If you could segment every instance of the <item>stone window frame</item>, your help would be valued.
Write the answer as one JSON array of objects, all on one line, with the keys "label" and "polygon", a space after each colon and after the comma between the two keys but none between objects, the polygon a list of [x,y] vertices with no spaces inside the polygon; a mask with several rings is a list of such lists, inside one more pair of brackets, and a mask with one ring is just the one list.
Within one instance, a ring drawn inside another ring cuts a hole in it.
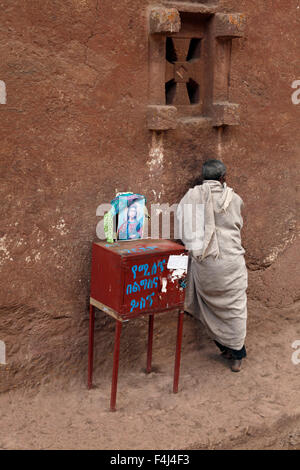
[{"label": "stone window frame", "polygon": [[[223,13],[216,4],[188,3],[167,1],[159,6],[148,7],[149,43],[149,104],[147,108],[147,126],[149,130],[163,131],[176,128],[181,124],[202,127],[211,126],[215,127],[239,125],[240,121],[239,104],[229,102],[229,97],[232,39],[244,37],[245,33],[246,19],[243,13]],[[209,19],[209,26],[207,34],[208,47],[207,49],[209,65],[206,78],[206,95],[202,115],[196,115],[191,110],[191,116],[186,113],[183,117],[176,106],[166,104],[165,92],[166,64],[166,43],[167,37],[174,37],[181,31],[181,18],[186,13],[194,13]]]}]

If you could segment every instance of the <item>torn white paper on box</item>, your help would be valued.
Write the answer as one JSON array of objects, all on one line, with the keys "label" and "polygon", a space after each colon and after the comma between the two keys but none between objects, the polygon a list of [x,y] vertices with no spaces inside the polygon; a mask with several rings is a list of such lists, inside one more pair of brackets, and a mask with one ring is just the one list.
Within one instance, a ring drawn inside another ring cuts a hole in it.
[{"label": "torn white paper on box", "polygon": [[188,263],[188,256],[186,255],[170,255],[167,266],[168,269],[180,269],[186,271],[187,271]]}]

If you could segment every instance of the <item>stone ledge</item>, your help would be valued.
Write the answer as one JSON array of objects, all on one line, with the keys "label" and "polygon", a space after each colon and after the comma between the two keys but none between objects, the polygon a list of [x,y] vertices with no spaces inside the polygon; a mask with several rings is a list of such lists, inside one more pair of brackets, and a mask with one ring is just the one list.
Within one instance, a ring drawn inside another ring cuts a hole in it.
[{"label": "stone ledge", "polygon": [[149,105],[147,108],[147,126],[149,130],[164,130],[175,129],[177,126],[177,108],[173,106],[163,105]]},{"label": "stone ledge", "polygon": [[211,14],[216,13],[218,9],[218,5],[216,3],[209,5],[201,3],[182,2],[172,1],[168,1],[170,2],[165,2],[165,5],[169,7],[175,8],[180,12],[200,13],[205,14]]},{"label": "stone ledge", "polygon": [[216,127],[226,125],[239,125],[240,123],[239,105],[234,103],[224,102],[219,102],[213,104],[212,112],[213,116],[212,117],[213,123],[212,125]]},{"label": "stone ledge", "polygon": [[246,23],[246,15],[239,13],[235,13],[229,14],[217,13],[215,16],[215,36],[220,38],[224,37],[225,38],[234,38],[243,37],[245,33]]},{"label": "stone ledge", "polygon": [[181,21],[179,11],[175,8],[155,7],[151,9],[149,18],[150,22],[150,34],[165,33],[176,33],[180,31],[181,27]]},{"label": "stone ledge", "polygon": [[178,117],[178,111],[175,106],[161,105],[149,105],[147,108],[147,128],[150,130],[164,131],[178,128],[179,127],[187,127],[197,129],[212,127],[240,125],[239,105],[234,103],[224,102],[216,102],[212,107],[211,116],[200,116]]},{"label": "stone ledge", "polygon": [[211,117],[201,116],[197,117],[182,117],[178,119],[178,127],[186,127],[186,126],[192,129],[198,129],[211,127],[213,126],[213,122]]}]

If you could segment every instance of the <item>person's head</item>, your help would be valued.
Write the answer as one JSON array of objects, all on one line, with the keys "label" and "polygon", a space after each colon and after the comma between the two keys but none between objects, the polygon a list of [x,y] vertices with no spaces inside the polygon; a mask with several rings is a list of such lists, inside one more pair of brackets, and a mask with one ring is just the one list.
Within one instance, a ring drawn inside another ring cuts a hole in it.
[{"label": "person's head", "polygon": [[205,180],[216,180],[222,182],[220,183],[224,183],[226,179],[226,166],[220,161],[215,159],[211,159],[206,161],[205,161],[202,167],[202,179]]}]

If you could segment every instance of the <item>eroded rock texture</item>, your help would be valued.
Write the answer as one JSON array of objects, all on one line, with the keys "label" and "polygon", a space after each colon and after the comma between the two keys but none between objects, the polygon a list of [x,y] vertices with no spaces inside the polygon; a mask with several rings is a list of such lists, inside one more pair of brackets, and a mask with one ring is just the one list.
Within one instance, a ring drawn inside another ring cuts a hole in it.
[{"label": "eroded rock texture", "polygon": [[[292,104],[292,82],[299,78],[299,0],[289,0],[288,4],[270,1],[222,0],[218,6],[225,12],[244,12],[247,18],[246,38],[233,40],[230,101],[241,104],[241,126],[218,131],[210,126],[201,128],[187,122],[159,137],[147,129],[148,81],[148,26],[146,8],[152,2],[135,0],[32,0],[27,2],[2,0],[0,4],[0,79],[6,84],[6,104],[0,104],[1,126],[1,206],[0,251],[1,274],[0,339],[6,343],[7,365],[0,365],[1,391],[22,386],[35,386],[43,380],[51,381],[54,376],[70,378],[74,374],[84,377],[87,358],[88,303],[91,244],[96,236],[96,209],[99,204],[110,201],[116,191],[135,191],[146,195],[149,205],[155,202],[176,203],[198,174],[204,159],[212,157],[222,158],[228,167],[228,182],[245,200],[244,243],[251,275],[249,295],[269,305],[284,305],[298,300],[296,226],[297,222],[296,187],[299,175],[300,140],[298,131],[300,107]],[[96,366],[105,378],[110,372],[113,337],[113,322],[100,313],[96,320]],[[124,328],[123,352],[130,366],[145,350],[146,326],[143,321]],[[158,336],[155,347],[158,355],[168,340],[173,348],[174,337]],[[170,318],[166,316],[164,322],[166,328]]]}]

